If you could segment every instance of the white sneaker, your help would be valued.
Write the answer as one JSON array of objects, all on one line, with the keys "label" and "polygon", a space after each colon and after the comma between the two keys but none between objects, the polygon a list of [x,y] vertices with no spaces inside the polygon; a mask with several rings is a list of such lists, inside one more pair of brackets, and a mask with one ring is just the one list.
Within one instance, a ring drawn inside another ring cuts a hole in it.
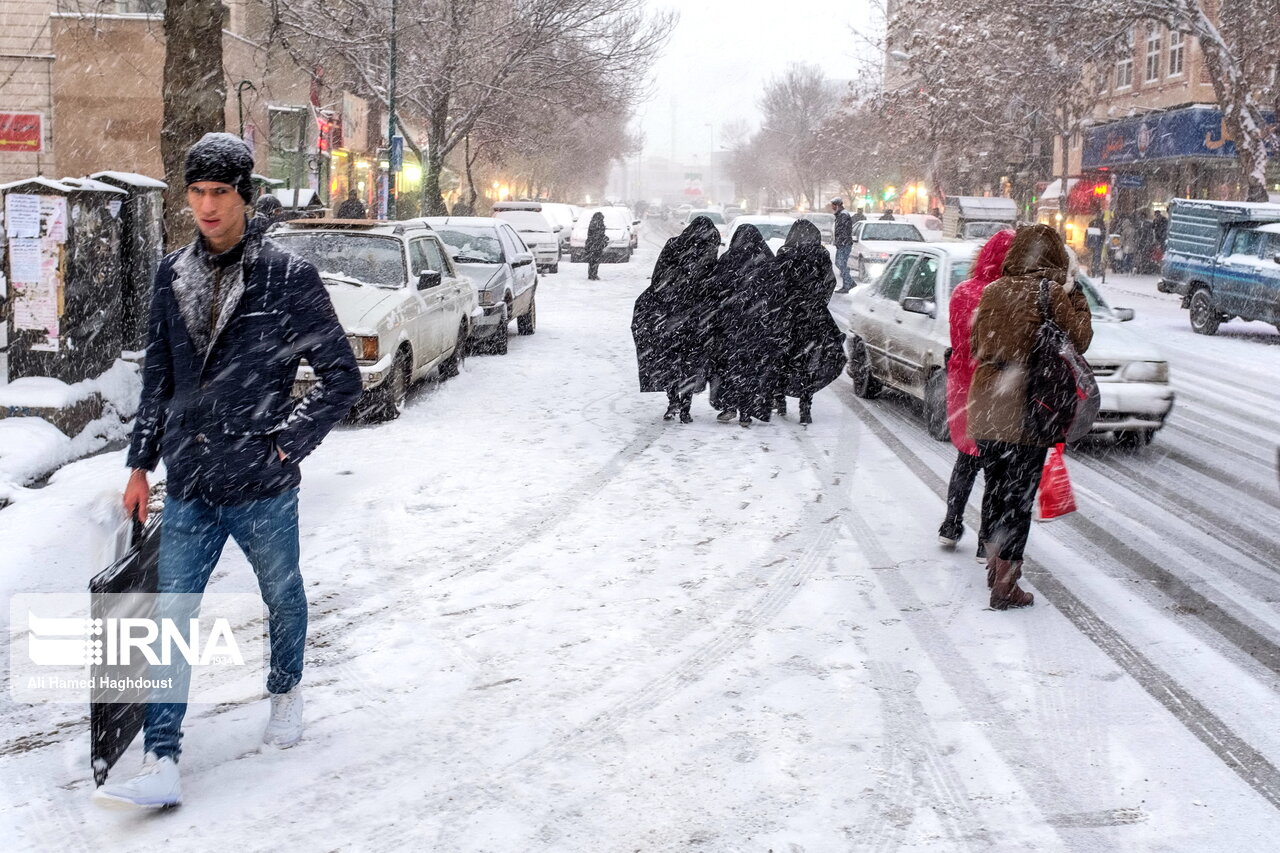
[{"label": "white sneaker", "polygon": [[113,809],[154,808],[178,805],[182,799],[179,772],[176,762],[170,757],[158,757],[152,753],[146,753],[141,772],[125,782],[104,785],[96,789],[92,799],[100,806]]},{"label": "white sneaker", "polygon": [[301,739],[304,727],[303,720],[303,699],[301,686],[297,685],[287,693],[271,695],[271,715],[263,737],[263,744],[280,748],[287,748],[293,746]]}]

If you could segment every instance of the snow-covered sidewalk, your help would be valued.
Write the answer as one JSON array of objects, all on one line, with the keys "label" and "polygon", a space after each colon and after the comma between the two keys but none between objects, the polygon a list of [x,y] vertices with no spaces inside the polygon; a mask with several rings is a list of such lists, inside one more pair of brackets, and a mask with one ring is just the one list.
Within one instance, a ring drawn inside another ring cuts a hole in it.
[{"label": "snow-covered sidewalk", "polygon": [[[717,423],[701,397],[691,426],[661,422],[665,400],[637,393],[629,312],[657,253],[649,241],[629,265],[603,265],[601,282],[587,283],[581,264],[541,278],[537,335],[512,339],[509,356],[471,358],[460,378],[418,391],[396,423],[339,428],[303,467],[303,564],[311,605],[306,739],[286,752],[259,749],[266,702],[191,708],[182,759],[186,805],[148,817],[93,809],[84,708],[2,704],[0,832],[10,849],[590,851],[1073,850],[1261,851],[1280,831],[1277,812],[1044,597],[1025,612],[991,612],[971,533],[954,554],[935,544],[942,501],[835,388],[816,398],[813,426],[803,431],[793,417],[747,429]],[[35,496],[0,513],[0,587],[5,593],[80,590],[86,582],[83,512],[101,489],[124,486],[123,452],[67,465]],[[1031,549],[1042,562],[1115,608],[1146,612],[1131,591],[1088,573],[1087,560],[1038,526]],[[1221,668],[1242,714],[1274,720],[1274,695],[1231,667]],[[248,592],[255,582],[239,552],[230,547],[210,589]],[[1156,643],[1191,643],[1183,627],[1158,623]],[[136,744],[120,765],[128,771],[141,759]]]}]

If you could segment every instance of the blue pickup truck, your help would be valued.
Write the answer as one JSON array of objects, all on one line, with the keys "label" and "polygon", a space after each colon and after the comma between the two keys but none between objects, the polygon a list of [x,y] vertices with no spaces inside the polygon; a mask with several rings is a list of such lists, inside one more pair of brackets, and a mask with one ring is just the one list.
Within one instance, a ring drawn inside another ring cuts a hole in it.
[{"label": "blue pickup truck", "polygon": [[1220,324],[1236,317],[1270,323],[1280,328],[1280,205],[1275,204],[1174,199],[1170,203],[1170,223],[1158,291],[1182,295],[1193,331],[1207,335],[1216,334]]}]

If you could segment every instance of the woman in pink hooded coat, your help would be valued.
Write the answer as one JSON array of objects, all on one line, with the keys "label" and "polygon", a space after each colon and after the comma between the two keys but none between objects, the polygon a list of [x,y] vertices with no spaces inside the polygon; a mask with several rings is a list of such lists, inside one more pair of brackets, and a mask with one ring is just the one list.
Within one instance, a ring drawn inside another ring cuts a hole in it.
[{"label": "woman in pink hooded coat", "polygon": [[[1014,230],[1002,230],[991,237],[978,253],[970,278],[959,284],[951,295],[949,312],[951,352],[947,365],[947,406],[950,435],[958,453],[949,484],[946,516],[939,530],[939,542],[953,549],[964,533],[963,514],[978,472],[982,467],[977,444],[968,433],[966,404],[976,364],[971,354],[970,333],[984,287],[1000,277],[1003,262],[1015,235]],[[979,531],[978,560],[985,560],[985,531]]]}]

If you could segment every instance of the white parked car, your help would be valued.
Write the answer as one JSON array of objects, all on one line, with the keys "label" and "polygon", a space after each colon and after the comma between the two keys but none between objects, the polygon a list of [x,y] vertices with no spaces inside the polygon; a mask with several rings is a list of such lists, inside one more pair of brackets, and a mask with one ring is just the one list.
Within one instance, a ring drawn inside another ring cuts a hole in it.
[{"label": "white parked car", "polygon": [[562,255],[570,250],[570,236],[577,217],[574,206],[568,204],[551,202],[543,202],[541,212],[549,219],[552,224],[560,227],[559,236]]},{"label": "white parked car", "polygon": [[[947,356],[950,349],[949,297],[956,285],[967,278],[980,244],[948,242],[917,245],[898,252],[873,286],[857,288],[852,295],[847,344],[849,359],[847,367],[857,397],[872,398],[886,385],[921,400],[929,433],[941,441],[948,438],[945,394]],[[1100,387],[1101,409],[1091,432],[1113,433],[1122,444],[1141,447],[1163,426],[1175,396],[1168,382],[1168,364],[1161,354],[1122,325],[1133,316],[1132,310],[1107,306],[1087,276],[1080,273],[1075,281],[1083,289],[1091,309],[1094,335],[1086,356]]]},{"label": "white parked car", "polygon": [[536,292],[538,278],[533,255],[509,224],[496,218],[472,217],[432,217],[421,220],[430,226],[445,246],[457,270],[470,280],[475,289],[482,314],[472,326],[472,350],[501,355],[508,353],[509,322],[516,319],[519,335],[533,335],[536,328]]},{"label": "white parked car", "polygon": [[850,252],[849,265],[858,281],[867,282],[876,278],[896,251],[903,248],[903,243],[924,243],[923,235],[915,225],[907,222],[872,220],[868,219],[854,224],[853,233],[853,245]]},{"label": "white parked car", "polygon": [[534,254],[537,270],[557,274],[561,253],[560,240],[561,226],[552,223],[541,211],[541,202],[503,202],[494,205],[494,217],[507,222],[519,233],[523,241]]},{"label": "white parked car", "polygon": [[591,219],[597,211],[603,214],[608,242],[602,260],[612,260],[622,262],[629,262],[634,246],[634,226],[627,209],[619,207],[598,207],[584,210],[576,222],[571,235],[570,261],[574,263],[582,262],[582,254],[585,249],[587,233]]},{"label": "white parked car", "polygon": [[[480,315],[474,288],[452,265],[439,238],[422,223],[361,224],[319,219],[293,221],[274,228],[269,236],[284,249],[315,264],[354,351],[362,377],[364,395],[353,410],[358,416],[387,421],[400,415],[410,385],[434,372],[447,379],[458,374],[472,326]],[[297,372],[294,393],[301,396],[317,381],[313,370],[304,363]]]},{"label": "white parked car", "polygon": [[742,225],[751,225],[757,228],[772,251],[776,254],[785,242],[787,236],[796,219],[785,216],[759,215],[744,215],[734,218],[727,228],[728,238],[727,242],[731,243],[733,236]]},{"label": "white parked car", "polygon": [[709,219],[715,226],[720,235],[723,244],[727,244],[730,231],[724,216],[720,211],[712,209],[689,209],[681,223],[682,228],[686,226],[699,216]]}]

